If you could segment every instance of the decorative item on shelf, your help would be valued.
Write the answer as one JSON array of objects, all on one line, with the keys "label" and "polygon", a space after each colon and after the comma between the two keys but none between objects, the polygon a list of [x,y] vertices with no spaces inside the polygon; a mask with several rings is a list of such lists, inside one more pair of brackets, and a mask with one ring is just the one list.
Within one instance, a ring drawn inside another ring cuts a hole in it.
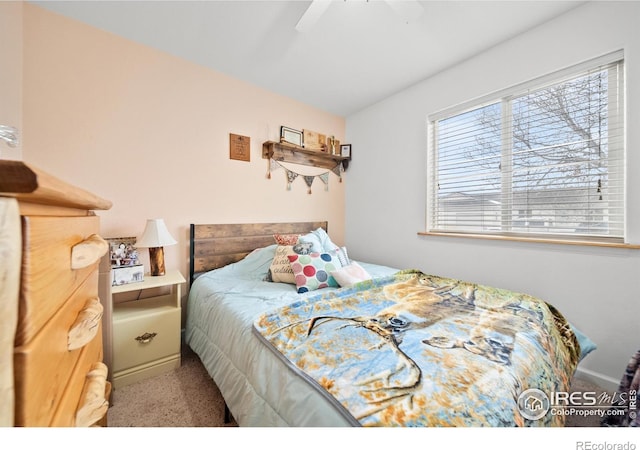
[{"label": "decorative item on shelf", "polygon": [[336,139],[335,138],[334,136],[330,136],[327,140],[328,146],[332,155],[335,155],[340,156],[339,148],[341,147],[340,145],[340,141]]},{"label": "decorative item on shelf", "polygon": [[165,276],[164,253],[163,247],[176,244],[177,242],[170,234],[165,224],[163,219],[148,219],[146,225],[145,229],[141,237],[136,241],[136,246],[149,248],[150,262],[150,276]]},{"label": "decorative item on shelf", "polygon": [[250,161],[250,137],[229,133],[229,145],[230,159],[245,161]]},{"label": "decorative item on shelf", "polygon": [[299,147],[303,147],[303,134],[301,131],[290,128],[285,126],[281,126],[281,130],[280,141],[282,143],[287,143],[299,146]]},{"label": "decorative item on shelf", "polygon": [[112,270],[112,285],[114,286],[131,283],[140,282],[144,281],[144,268],[142,264],[139,260],[139,254],[136,247],[136,237],[120,237],[118,238],[107,238],[106,240],[109,244],[110,259]]},{"label": "decorative item on shelf", "polygon": [[303,132],[303,136],[304,148],[308,150],[317,151],[327,152],[326,136],[317,132],[305,129]]},{"label": "decorative item on shelf", "polygon": [[352,148],[351,144],[342,144],[344,145],[340,145],[340,156],[351,159],[352,153]]}]

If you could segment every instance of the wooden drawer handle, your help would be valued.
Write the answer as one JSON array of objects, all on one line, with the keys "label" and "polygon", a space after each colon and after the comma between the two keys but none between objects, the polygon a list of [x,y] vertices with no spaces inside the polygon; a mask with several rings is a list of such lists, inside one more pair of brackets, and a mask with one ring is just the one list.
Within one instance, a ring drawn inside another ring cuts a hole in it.
[{"label": "wooden drawer handle", "polygon": [[83,241],[73,246],[71,256],[71,269],[74,270],[82,269],[91,265],[98,261],[101,257],[107,253],[109,246],[107,242],[101,237],[99,235],[93,234]]},{"label": "wooden drawer handle", "polygon": [[81,397],[82,401],[81,405],[76,414],[75,423],[76,427],[89,427],[104,417],[107,412],[109,404],[108,400],[105,398],[108,369],[104,363],[96,361],[87,374]]},{"label": "wooden drawer handle", "polygon": [[79,313],[74,323],[68,333],[68,350],[71,351],[82,347],[93,340],[100,328],[100,325],[103,314],[103,307],[98,297],[88,299],[83,309]]},{"label": "wooden drawer handle", "polygon": [[145,344],[151,342],[157,335],[157,333],[149,333],[147,332],[142,335],[135,338],[135,340],[143,344]]}]

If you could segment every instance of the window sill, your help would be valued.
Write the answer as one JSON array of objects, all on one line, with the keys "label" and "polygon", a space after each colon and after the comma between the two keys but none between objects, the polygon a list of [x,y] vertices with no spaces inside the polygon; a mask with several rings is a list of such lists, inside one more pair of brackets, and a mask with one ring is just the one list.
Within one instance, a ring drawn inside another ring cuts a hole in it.
[{"label": "window sill", "polygon": [[582,246],[589,246],[613,248],[634,249],[640,249],[640,245],[614,242],[604,242],[584,241],[547,238],[538,238],[511,236],[486,235],[478,234],[456,233],[430,232],[418,232],[418,236],[429,236],[446,237],[465,238],[491,240],[534,243],[551,244]]}]

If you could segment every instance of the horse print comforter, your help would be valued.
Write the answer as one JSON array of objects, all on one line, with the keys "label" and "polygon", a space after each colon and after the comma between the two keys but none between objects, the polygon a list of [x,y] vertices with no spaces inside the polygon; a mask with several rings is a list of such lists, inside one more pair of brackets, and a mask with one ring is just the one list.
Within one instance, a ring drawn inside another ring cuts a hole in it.
[{"label": "horse print comforter", "polygon": [[259,317],[254,324],[254,332],[293,369],[320,390],[354,426],[562,426],[565,416],[549,414],[539,418],[523,413],[519,395],[529,388],[547,392],[567,391],[579,357],[579,345],[567,321],[556,309],[543,301],[527,295],[409,270],[360,283],[354,286],[308,297]]}]

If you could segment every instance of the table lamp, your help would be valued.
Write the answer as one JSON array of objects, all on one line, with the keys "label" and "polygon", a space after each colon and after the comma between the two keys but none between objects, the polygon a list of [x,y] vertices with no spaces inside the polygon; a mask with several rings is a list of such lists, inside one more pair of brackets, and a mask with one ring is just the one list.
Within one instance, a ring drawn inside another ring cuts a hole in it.
[{"label": "table lamp", "polygon": [[150,264],[150,276],[160,276],[165,275],[164,254],[163,247],[176,244],[177,242],[171,235],[167,229],[163,219],[148,219],[146,225],[145,229],[142,235],[136,242],[136,247],[149,248]]}]

